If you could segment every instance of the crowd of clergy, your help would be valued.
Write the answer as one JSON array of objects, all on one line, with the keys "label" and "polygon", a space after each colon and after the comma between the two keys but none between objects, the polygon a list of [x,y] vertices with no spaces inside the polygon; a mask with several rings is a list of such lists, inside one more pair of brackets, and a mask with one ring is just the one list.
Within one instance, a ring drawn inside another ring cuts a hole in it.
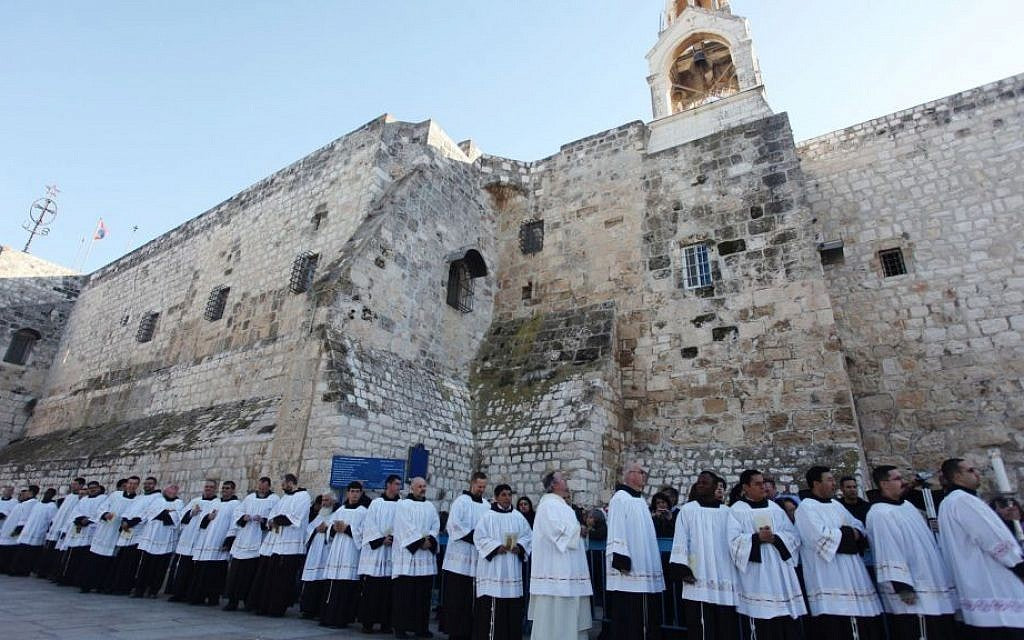
[{"label": "crowd of clergy", "polygon": [[[1024,639],[1024,556],[1019,540],[998,514],[977,496],[981,475],[966,461],[955,457],[941,466],[943,488],[936,511],[924,514],[908,499],[909,485],[897,467],[877,466],[872,475],[877,491],[871,502],[836,499],[836,483],[828,466],[813,466],[806,472],[807,492],[779,505],[760,470],[744,470],[728,504],[723,499],[723,479],[704,470],[681,506],[646,500],[647,469],[629,463],[605,511],[603,570],[595,573],[587,537],[595,531],[594,513],[581,517],[571,503],[567,477],[558,471],[546,474],[536,512],[524,496],[514,507],[512,487],[499,483],[488,496],[486,475],[473,473],[467,490],[452,502],[445,524],[447,545],[440,545],[441,516],[426,496],[427,481],[413,477],[404,496],[400,476],[388,476],[381,495],[371,501],[358,481],[349,483],[339,501],[331,491],[312,497],[291,473],[283,476],[279,495],[265,476],[254,491],[239,499],[234,482],[205,481],[202,494],[184,503],[175,484],[159,489],[157,478],[127,478],[109,493],[97,482],[76,478],[60,500],[55,489],[24,488],[16,499],[8,486],[0,495],[0,571],[19,576],[35,575],[82,590],[154,598],[165,592],[173,601],[279,617],[296,602],[302,616],[339,629],[357,623],[364,632],[428,639],[434,587],[441,584],[438,628],[452,640],[520,640],[527,620],[533,640],[584,640],[596,615],[590,598],[603,593],[601,637],[610,640],[661,640],[667,585],[678,598],[688,637],[704,640],[905,640],[998,637]],[[671,552],[660,551],[657,536],[664,520],[671,520]]]}]

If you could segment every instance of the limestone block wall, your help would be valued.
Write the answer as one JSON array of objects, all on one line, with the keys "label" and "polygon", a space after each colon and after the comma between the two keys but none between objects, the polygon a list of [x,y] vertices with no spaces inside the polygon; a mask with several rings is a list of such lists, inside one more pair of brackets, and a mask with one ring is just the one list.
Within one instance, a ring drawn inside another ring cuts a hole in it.
[{"label": "limestone block wall", "polygon": [[[646,189],[641,242],[644,273],[643,288],[619,326],[623,397],[633,439],[632,450],[652,467],[652,476],[685,486],[700,468],[712,468],[730,475],[752,464],[774,474],[793,475],[812,463],[823,462],[852,470],[858,459],[859,435],[832,306],[814,244],[809,211],[803,199],[804,181],[785,113],[731,128],[690,143],[646,156],[644,163]],[[683,251],[694,244],[708,249],[714,283],[710,287],[687,289]]]},{"label": "limestone block wall", "polygon": [[529,316],[493,324],[479,353],[471,383],[475,416],[476,465],[489,474],[493,482],[509,482],[520,494],[536,496],[543,491],[539,480],[545,472],[559,468],[568,474],[577,504],[592,504],[607,498],[606,490],[615,483],[615,468],[624,446],[620,423],[617,378],[614,369],[614,303],[609,302],[565,311],[545,313],[538,311]]},{"label": "limestone block wall", "polygon": [[56,353],[61,335],[84,280],[70,270],[5,246],[0,248],[0,354],[6,354],[15,333],[26,328],[40,333],[40,339],[34,344],[24,365],[0,361],[0,447],[21,437],[41,395],[47,373]]},{"label": "limestone block wall", "polygon": [[[92,275],[75,309],[61,344],[57,365],[50,372],[45,396],[28,428],[32,434],[139,417],[171,409],[185,411],[240,399],[277,397],[292,360],[292,343],[308,336],[313,310],[310,294],[292,294],[288,288],[295,256],[309,250],[328,257],[352,235],[373,196],[378,177],[372,170],[385,121],[381,118],[315,152]],[[221,286],[230,287],[222,319],[210,321],[203,317],[212,289]],[[143,315],[152,312],[159,313],[152,340],[141,344],[135,340]]]},{"label": "limestone block wall", "polygon": [[[986,448],[1001,446],[1015,483],[1024,471],[1024,398],[1021,381],[1024,370],[1024,272],[1020,248],[1024,235],[1024,143],[1024,76],[1016,76],[801,143],[799,153],[807,180],[808,199],[819,240],[843,240],[843,255],[824,267],[846,356],[869,460],[931,470],[946,456],[966,454],[976,463],[987,465]],[[901,248],[907,274],[883,278],[878,251]]]}]

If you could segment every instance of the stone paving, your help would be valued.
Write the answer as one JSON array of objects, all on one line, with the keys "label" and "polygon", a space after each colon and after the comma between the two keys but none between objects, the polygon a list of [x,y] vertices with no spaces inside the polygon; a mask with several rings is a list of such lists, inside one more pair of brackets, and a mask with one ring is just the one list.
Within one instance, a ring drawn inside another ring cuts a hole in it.
[{"label": "stone paving", "polygon": [[391,637],[378,634],[367,636],[354,630],[339,630],[320,627],[316,622],[300,619],[293,608],[285,618],[265,618],[242,612],[228,613],[216,608],[169,603],[164,599],[133,599],[128,597],[81,593],[75,588],[58,586],[36,578],[17,578],[0,575],[0,617],[3,638],[23,640],[49,639],[100,640],[190,640],[209,639],[230,640],[297,640],[310,638],[344,638]]}]

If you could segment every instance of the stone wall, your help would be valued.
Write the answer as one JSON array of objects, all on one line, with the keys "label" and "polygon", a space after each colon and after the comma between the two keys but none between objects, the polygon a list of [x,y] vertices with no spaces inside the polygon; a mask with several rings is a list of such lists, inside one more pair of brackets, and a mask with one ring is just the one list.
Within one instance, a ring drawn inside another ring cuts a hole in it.
[{"label": "stone wall", "polygon": [[[1018,483],[1024,470],[1024,388],[1024,268],[1020,249],[1024,236],[1024,118],[1024,75],[1016,76],[807,141],[799,149],[818,240],[843,240],[842,257],[826,257],[825,276],[832,297],[870,461],[932,470],[946,456],[965,454],[987,467],[986,447],[1003,446],[1011,476]],[[907,274],[883,278],[878,251],[901,248],[906,264]]]},{"label": "stone wall", "polygon": [[42,393],[47,373],[57,353],[57,348],[67,320],[84,280],[68,269],[3,245],[0,249],[0,351],[5,357],[15,333],[24,329],[36,331],[41,337],[33,344],[26,363],[22,364],[0,361],[0,447],[21,437]]}]

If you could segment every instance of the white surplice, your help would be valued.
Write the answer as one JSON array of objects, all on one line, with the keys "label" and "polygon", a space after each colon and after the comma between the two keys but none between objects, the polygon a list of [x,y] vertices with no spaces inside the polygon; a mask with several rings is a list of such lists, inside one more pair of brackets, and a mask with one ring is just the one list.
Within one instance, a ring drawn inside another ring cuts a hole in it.
[{"label": "white surplice", "polygon": [[116,546],[119,547],[129,546],[138,544],[136,537],[141,528],[141,522],[142,516],[150,505],[157,499],[161,499],[161,494],[158,490],[148,494],[139,494],[129,502],[123,513],[119,515],[118,519],[122,521],[131,521],[138,518],[140,522],[124,531],[120,532],[116,541]]},{"label": "white surplice", "polygon": [[530,596],[527,618],[533,621],[532,638],[540,640],[558,640],[585,639],[592,624],[590,617],[590,597],[593,593],[586,556],[585,544],[581,536],[581,526],[573,510],[563,498],[553,493],[548,493],[541,498],[536,511],[532,540],[533,550],[531,561]]},{"label": "white surplice", "polygon": [[[518,598],[523,596],[523,562],[531,553],[532,532],[526,518],[514,507],[507,511],[502,511],[497,507],[491,507],[479,520],[476,524],[474,536],[474,546],[478,557],[475,580],[477,596],[488,596],[496,598]],[[523,558],[514,553],[493,553],[498,549],[509,544],[522,546],[527,555]]]},{"label": "white surplice", "polygon": [[862,560],[858,554],[837,554],[842,535],[839,527],[848,526],[865,535],[864,526],[856,519],[835,499],[825,502],[812,496],[801,501],[796,513],[796,525],[801,537],[801,564],[803,568],[808,600],[812,616],[823,615],[855,616],[870,617],[880,615],[882,611],[878,595]]},{"label": "white surplice", "polygon": [[17,504],[10,512],[0,528],[0,546],[13,546],[18,544],[17,535],[13,532],[19,527],[23,527],[27,521],[32,510],[40,502],[35,498],[31,498]]},{"label": "white surplice", "polygon": [[[800,546],[800,536],[784,511],[774,501],[768,500],[755,504],[742,500],[731,505],[732,518],[729,523],[728,534],[731,555],[737,570],[736,595],[736,607],[740,613],[756,619],[768,619],[784,616],[797,618],[807,613],[798,577],[795,570]],[[773,544],[756,542],[760,548],[760,562],[751,562],[750,557],[754,542],[753,536],[765,525],[769,526],[790,555],[784,560],[780,550]]]},{"label": "white surplice", "polygon": [[[192,550],[192,556],[195,561],[223,561],[229,559],[229,552],[222,549],[226,538],[234,534],[235,523],[232,517],[239,500],[234,497],[230,500],[225,501],[218,498],[210,502],[196,517],[200,522]],[[208,524],[203,529],[202,520],[209,518]]]},{"label": "white surplice", "polygon": [[351,509],[347,503],[334,512],[330,522],[331,527],[338,522],[344,522],[349,528],[343,533],[332,532],[330,546],[326,559],[326,563],[323,572],[323,579],[332,580],[344,580],[353,581],[358,579],[363,526],[369,510],[361,505]]},{"label": "white surplice", "polygon": [[[886,610],[897,615],[913,614],[934,615],[954,614],[958,607],[956,592],[950,572],[937,546],[934,535],[916,507],[902,499],[899,504],[877,502],[871,506],[866,519],[867,532],[874,552],[878,589]],[[918,600],[912,605],[904,603],[894,591],[893,580],[912,586]]]},{"label": "white surplice", "polygon": [[58,543],[65,538],[71,522],[70,516],[80,500],[80,496],[75,492],[64,497],[63,501],[61,502],[48,530],[45,539],[49,541]]},{"label": "white surplice", "polygon": [[[324,507],[313,520],[307,525],[306,552],[301,578],[302,582],[310,582],[324,579],[323,573],[326,566],[328,554],[330,547],[330,526],[334,513],[332,509]],[[322,525],[326,526],[323,532],[316,531]]]},{"label": "white surplice", "polygon": [[[96,529],[90,549],[92,553],[103,556],[113,556],[117,547],[122,546],[119,542],[123,535],[121,529],[122,517],[136,507],[143,498],[138,495],[127,496],[121,491],[116,491],[109,496],[106,504],[101,508],[98,519],[95,525]],[[101,517],[109,512],[112,516],[109,520],[105,520]],[[124,537],[130,537],[131,533],[125,533]]]},{"label": "white surplice", "polygon": [[[394,543],[392,549],[392,577],[405,576],[419,576],[436,575],[437,565],[435,556],[436,546],[433,550],[420,549],[413,553],[408,550],[408,546],[431,535],[436,540],[439,533],[439,517],[435,506],[429,501],[406,498],[399,501],[395,511],[394,522]],[[399,602],[392,606],[402,606]]]},{"label": "white surplice", "polygon": [[205,499],[201,495],[192,499],[187,503],[182,511],[182,522],[179,533],[178,541],[175,551],[179,555],[192,558],[194,545],[199,529],[201,518],[192,511],[199,506],[199,512],[209,508],[209,506],[216,498]]},{"label": "white surplice", "polygon": [[[290,493],[285,493],[271,509],[267,516],[270,530],[264,539],[261,555],[305,555],[306,530],[309,522],[309,511],[311,503],[311,496],[304,488],[299,488]],[[288,524],[278,525],[273,522],[277,516],[283,516],[288,519]]]},{"label": "white surplice", "polygon": [[17,506],[18,502],[15,498],[11,497],[12,498],[6,498],[0,499],[0,515],[4,515],[4,518],[0,518],[0,523],[4,523],[7,517],[13,509]]},{"label": "white surplice", "polygon": [[[107,495],[101,494],[94,496],[82,498],[75,507],[70,516],[70,527],[63,543],[65,548],[90,547],[96,529],[96,525],[101,509],[107,502]],[[81,518],[82,527],[75,523]]]},{"label": "white surplice", "polygon": [[[160,499],[151,501],[143,515],[143,522],[136,536],[139,550],[154,555],[163,555],[172,552],[176,549],[184,505],[181,499],[167,500],[162,494]],[[172,523],[169,525],[157,518],[163,511],[167,511]]]},{"label": "white surplice", "polygon": [[442,568],[444,570],[468,576],[475,576],[478,554],[473,543],[462,540],[465,536],[474,531],[480,518],[490,510],[490,503],[483,499],[475,500],[468,492],[464,492],[452,503],[446,529],[449,537]]},{"label": "white surplice", "polygon": [[552,492],[541,497],[536,513],[532,541],[533,546],[530,588],[531,595],[545,595],[569,597],[591,596],[593,591],[588,568],[585,545],[581,537],[581,526],[574,512],[564,499]]},{"label": "white surplice", "polygon": [[363,520],[359,561],[358,574],[373,577],[392,577],[392,546],[381,544],[375,549],[372,543],[394,533],[394,517],[397,506],[398,500],[388,500],[382,497],[378,497],[372,501]]},{"label": "white surplice", "polygon": [[736,571],[731,557],[728,533],[729,522],[732,516],[729,509],[715,500],[712,506],[702,506],[699,501],[693,500],[683,505],[677,513],[670,563],[685,565],[692,570],[696,583],[682,583],[682,599],[727,606],[735,606]]},{"label": "white surplice", "polygon": [[44,543],[47,532],[58,509],[56,503],[52,500],[48,502],[38,502],[29,513],[21,533],[16,540],[19,545],[40,546]]},{"label": "white surplice", "polygon": [[[606,589],[612,591],[638,593],[659,593],[665,590],[665,585],[658,542],[649,508],[642,495],[621,485],[609,501],[607,523],[607,541],[605,554],[606,576]],[[624,573],[612,566],[614,553],[630,559],[630,570]]]},{"label": "white surplice", "polygon": [[[229,554],[233,558],[242,560],[255,558],[260,555],[260,549],[266,532],[261,525],[260,518],[266,518],[279,499],[277,495],[273,493],[261,498],[256,492],[248,494],[235,509],[232,518],[237,527],[236,537]],[[250,521],[241,521],[246,514],[250,517]]]},{"label": "white surplice", "polygon": [[954,579],[964,620],[969,625],[980,627],[1005,627],[1024,628],[1024,582],[1008,569],[1024,561],[1019,543],[994,511],[978,498],[964,490],[957,489],[950,492],[940,503],[938,516],[941,548]]}]

